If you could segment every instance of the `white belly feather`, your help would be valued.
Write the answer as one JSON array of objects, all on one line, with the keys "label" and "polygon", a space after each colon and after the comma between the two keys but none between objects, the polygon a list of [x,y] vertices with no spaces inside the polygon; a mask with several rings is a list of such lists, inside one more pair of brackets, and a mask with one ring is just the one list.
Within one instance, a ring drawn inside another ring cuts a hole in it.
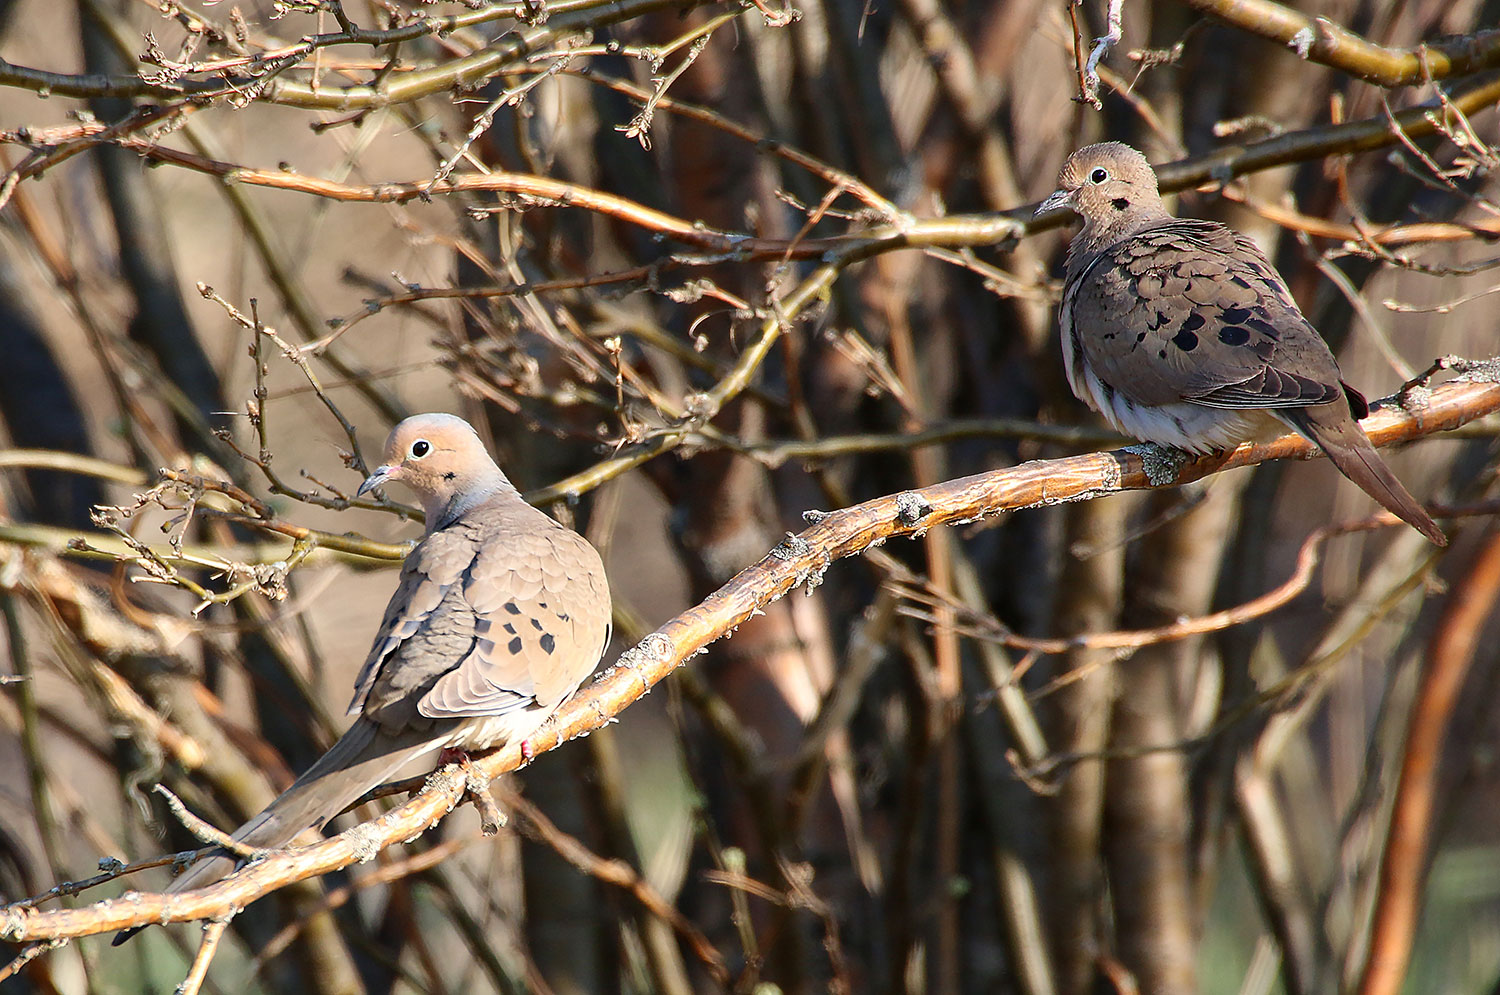
[{"label": "white belly feather", "polygon": [[1199,454],[1231,449],[1244,442],[1273,438],[1285,432],[1285,426],[1267,410],[1214,408],[1188,402],[1178,402],[1155,406],[1139,404],[1106,385],[1090,368],[1082,343],[1072,340],[1079,333],[1071,319],[1071,301],[1065,296],[1060,315],[1064,369],[1067,380],[1075,396],[1102,415],[1114,429],[1134,438]]}]

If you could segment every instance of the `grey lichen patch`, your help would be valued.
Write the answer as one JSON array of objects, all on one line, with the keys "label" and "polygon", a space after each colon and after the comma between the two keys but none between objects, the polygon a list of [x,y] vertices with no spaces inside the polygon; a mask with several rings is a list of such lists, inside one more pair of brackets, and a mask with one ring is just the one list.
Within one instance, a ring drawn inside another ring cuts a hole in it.
[{"label": "grey lichen patch", "polygon": [[1400,393],[1397,399],[1399,408],[1409,413],[1421,412],[1430,406],[1433,390],[1425,384],[1418,384],[1410,387]]},{"label": "grey lichen patch", "polygon": [[489,790],[489,779],[485,777],[479,772],[478,768],[471,765],[465,772],[464,785],[467,791],[475,793]]},{"label": "grey lichen patch", "polygon": [[1500,357],[1478,360],[1463,360],[1455,357],[1450,360],[1450,368],[1457,370],[1459,374],[1454,381],[1478,383],[1500,383]]},{"label": "grey lichen patch", "polygon": [[802,517],[805,523],[811,525],[815,525],[820,523],[829,517],[830,513],[814,509],[807,509],[802,512]]},{"label": "grey lichen patch", "polygon": [[914,527],[924,518],[932,512],[932,505],[919,494],[910,490],[897,495],[895,501],[898,520],[906,527]]},{"label": "grey lichen patch", "polygon": [[1190,455],[1176,448],[1149,443],[1143,443],[1124,447],[1124,451],[1130,452],[1140,457],[1148,480],[1154,486],[1170,485],[1175,482],[1182,467],[1193,459]]},{"label": "grey lichen patch", "polygon": [[357,862],[364,863],[374,859],[381,849],[381,832],[374,823],[363,823],[350,828],[340,835],[349,845]]},{"label": "grey lichen patch", "polygon": [[811,546],[807,541],[792,533],[788,532],[784,541],[770,551],[770,555],[784,562],[803,556],[810,552]]},{"label": "grey lichen patch", "polygon": [[446,764],[428,776],[424,782],[422,793],[433,792],[448,796],[448,811],[452,811],[459,801],[461,789],[465,786],[466,776],[460,764]]},{"label": "grey lichen patch", "polygon": [[1384,398],[1372,404],[1372,408],[1394,406],[1410,414],[1419,414],[1430,406],[1433,393],[1431,385],[1433,379],[1439,372],[1450,371],[1456,374],[1451,382],[1489,384],[1500,383],[1500,357],[1476,360],[1450,354],[1437,359],[1427,369],[1405,384],[1390,398]]},{"label": "grey lichen patch", "polygon": [[1116,491],[1120,489],[1123,477],[1123,468],[1117,460],[1109,460],[1102,473],[1103,479],[1100,489],[1107,491]]}]

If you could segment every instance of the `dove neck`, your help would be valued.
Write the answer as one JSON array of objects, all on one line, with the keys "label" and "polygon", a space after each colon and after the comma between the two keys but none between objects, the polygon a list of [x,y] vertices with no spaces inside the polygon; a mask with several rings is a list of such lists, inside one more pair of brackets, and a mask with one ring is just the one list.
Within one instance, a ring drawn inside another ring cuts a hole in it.
[{"label": "dove neck", "polygon": [[1066,259],[1066,270],[1071,274],[1081,271],[1101,252],[1129,238],[1173,220],[1172,216],[1159,204],[1155,206],[1141,205],[1121,217],[1110,219],[1109,223],[1097,218],[1089,218],[1070,243]]},{"label": "dove neck", "polygon": [[435,494],[423,502],[428,534],[450,526],[472,510],[498,497],[508,497],[521,500],[519,492],[497,467],[449,493]]}]

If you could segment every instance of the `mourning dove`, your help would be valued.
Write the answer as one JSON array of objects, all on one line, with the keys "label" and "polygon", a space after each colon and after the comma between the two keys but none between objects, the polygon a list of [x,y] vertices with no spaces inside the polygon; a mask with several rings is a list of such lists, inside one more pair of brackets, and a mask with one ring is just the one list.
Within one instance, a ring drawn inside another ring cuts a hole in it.
[{"label": "mourning dove", "polygon": [[1071,154],[1059,173],[1059,188],[1042,203],[1036,214],[1066,207],[1081,215],[1084,224],[1069,246],[1060,319],[1065,373],[1073,392],[1118,430],[1136,438],[1201,454],[1279,435],[1285,425],[1318,445],[1345,476],[1436,545],[1447,545],[1446,536],[1385,465],[1356,421],[1369,412],[1363,395],[1343,381],[1331,350],[1297,307],[1279,274],[1251,239],[1212,221],[1174,218],[1164,208],[1153,169],[1141,153],[1119,142],[1090,145]]},{"label": "mourning dove", "polygon": [[[284,793],[232,835],[245,846],[262,850],[284,845],[306,828],[318,828],[409,760],[438,748],[482,750],[526,739],[566,701],[597,665],[611,632],[611,599],[600,555],[584,538],[528,505],[490,457],[470,424],[449,414],[424,414],[405,419],[390,432],[380,466],[360,485],[360,495],[385,482],[402,482],[419,497],[426,517],[425,535],[405,559],[398,585],[358,677],[348,713],[357,717],[347,732]],[[221,852],[202,859],[171,883],[172,892],[208,885],[232,871],[236,858]]]}]

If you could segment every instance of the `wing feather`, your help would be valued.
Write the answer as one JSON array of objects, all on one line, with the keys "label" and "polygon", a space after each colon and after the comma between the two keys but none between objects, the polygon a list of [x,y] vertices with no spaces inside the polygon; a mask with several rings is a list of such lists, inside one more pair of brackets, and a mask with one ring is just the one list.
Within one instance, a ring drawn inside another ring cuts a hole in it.
[{"label": "wing feather", "polygon": [[1091,332],[1080,336],[1085,360],[1100,378],[1135,403],[1151,406],[1188,402],[1216,408],[1286,408],[1328,403],[1343,396],[1336,363],[1325,342],[1297,308],[1279,275],[1251,240],[1215,222],[1176,218],[1119,241],[1082,266],[1069,281],[1068,294],[1075,322]]}]

